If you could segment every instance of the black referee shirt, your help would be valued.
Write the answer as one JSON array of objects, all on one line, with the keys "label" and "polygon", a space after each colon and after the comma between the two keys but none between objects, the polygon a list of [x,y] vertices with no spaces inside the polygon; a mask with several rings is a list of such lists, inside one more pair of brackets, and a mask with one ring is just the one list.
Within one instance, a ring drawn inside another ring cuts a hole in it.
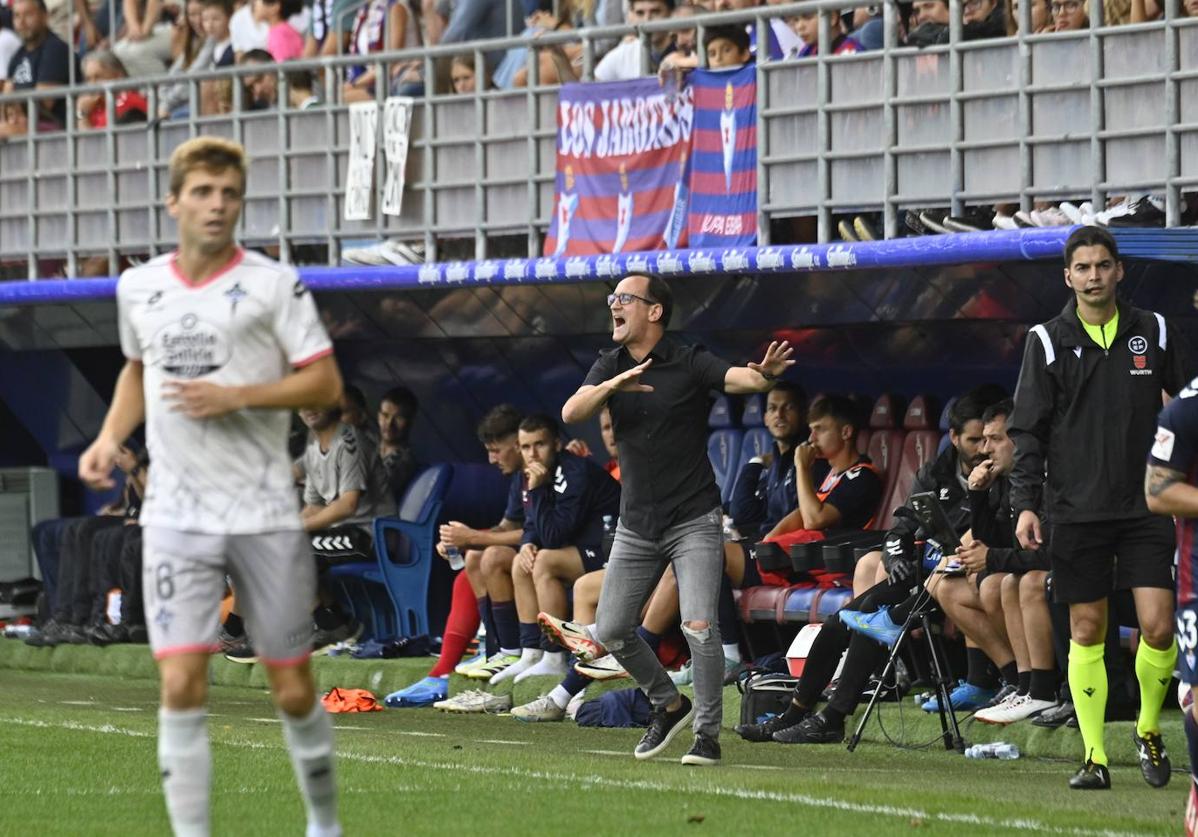
[{"label": "black referee shirt", "polygon": [[[616,392],[608,401],[621,464],[621,522],[626,528],[647,539],[658,540],[666,529],[704,515],[720,505],[721,498],[707,454],[707,422],[712,390],[722,391],[730,364],[697,345],[688,345],[666,334],[646,356],[654,360],[640,378],[641,383],[654,387],[652,392]],[[600,352],[583,385],[597,385],[637,365],[628,350],[623,346]]]}]

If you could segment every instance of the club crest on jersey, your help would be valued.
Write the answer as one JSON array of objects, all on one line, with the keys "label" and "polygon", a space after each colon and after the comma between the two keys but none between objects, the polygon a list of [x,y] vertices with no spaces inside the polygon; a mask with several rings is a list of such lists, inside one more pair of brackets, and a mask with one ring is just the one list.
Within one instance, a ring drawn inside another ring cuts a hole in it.
[{"label": "club crest on jersey", "polygon": [[157,362],[165,372],[174,377],[192,379],[204,376],[221,368],[229,361],[230,353],[227,340],[219,329],[202,321],[195,314],[187,313],[178,321],[165,325],[154,335],[153,342]]},{"label": "club crest on jersey", "polygon": [[226,290],[223,295],[231,302],[231,313],[235,313],[238,303],[243,299],[249,295],[241,286],[239,281]]},{"label": "club crest on jersey", "polygon": [[1133,355],[1133,364],[1136,369],[1145,369],[1147,364],[1147,359],[1145,355]]},{"label": "club crest on jersey", "polygon": [[1128,342],[1128,347],[1133,355],[1142,355],[1146,354],[1148,346],[1147,340],[1140,336],[1132,336]]}]

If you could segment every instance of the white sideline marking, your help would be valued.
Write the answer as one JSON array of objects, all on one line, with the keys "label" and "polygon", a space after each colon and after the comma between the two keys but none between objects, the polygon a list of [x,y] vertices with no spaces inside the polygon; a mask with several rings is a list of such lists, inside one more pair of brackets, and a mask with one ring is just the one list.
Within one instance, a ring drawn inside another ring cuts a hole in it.
[{"label": "white sideline marking", "polygon": [[334,729],[341,730],[372,730],[373,728],[369,727],[359,726],[343,725],[337,724]]},{"label": "white sideline marking", "polygon": [[266,723],[281,724],[282,722],[279,718],[258,718],[252,717],[245,720]]},{"label": "white sideline marking", "polygon": [[[356,762],[440,770],[462,774],[507,776],[556,783],[575,783],[629,790],[688,793],[753,801],[781,802],[807,807],[897,818],[906,820],[919,819],[1028,832],[1076,835],[1080,837],[1139,837],[1135,833],[1069,827],[1051,826],[1037,820],[1022,818],[1014,819],[996,818],[967,813],[928,811],[917,808],[851,802],[846,800],[798,793],[730,788],[720,786],[698,787],[647,780],[631,780],[517,768],[430,761],[393,756],[378,756],[348,751],[337,752],[337,758]],[[0,723],[39,728],[59,729],[143,738],[155,738],[157,733],[125,729],[110,724],[89,725],[68,721],[49,722],[31,719],[0,717]],[[281,746],[241,740],[221,740],[222,745],[259,750],[284,750]]]},{"label": "white sideline marking", "polygon": [[610,756],[628,757],[632,755],[631,751],[617,751],[597,749],[591,750],[582,750],[583,753]]},{"label": "white sideline marking", "polygon": [[110,707],[111,711],[126,712],[138,712],[145,711],[140,707]]},{"label": "white sideline marking", "polygon": [[503,745],[511,745],[524,746],[529,744],[531,742],[523,741],[519,741],[496,739],[480,739],[477,743],[483,743]]},{"label": "white sideline marking", "polygon": [[445,737],[445,734],[439,733],[424,732],[418,731],[394,730],[389,730],[390,732],[394,732],[395,734],[422,737]]},{"label": "white sideline marking", "polygon": [[95,705],[97,702],[93,700],[64,700],[58,702],[63,705],[86,706]]},{"label": "white sideline marking", "polygon": [[787,769],[781,766],[767,765],[745,764],[733,764],[727,766],[743,769],[774,771],[781,771]]}]

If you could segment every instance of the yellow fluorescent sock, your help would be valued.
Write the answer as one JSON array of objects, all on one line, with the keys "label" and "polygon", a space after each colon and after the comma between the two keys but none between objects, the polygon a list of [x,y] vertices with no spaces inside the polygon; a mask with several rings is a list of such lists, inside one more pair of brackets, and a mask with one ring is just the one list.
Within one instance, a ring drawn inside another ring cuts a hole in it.
[{"label": "yellow fluorescent sock", "polygon": [[1156,649],[1141,640],[1135,659],[1135,671],[1140,689],[1140,711],[1137,721],[1137,732],[1142,736],[1150,732],[1159,732],[1159,719],[1161,708],[1166,696],[1177,656],[1177,648],[1175,640],[1167,649]]},{"label": "yellow fluorescent sock", "polygon": [[1104,660],[1104,644],[1084,646],[1071,641],[1068,664],[1068,678],[1085,752],[1085,757],[1097,764],[1107,764],[1103,735],[1108,686]]}]

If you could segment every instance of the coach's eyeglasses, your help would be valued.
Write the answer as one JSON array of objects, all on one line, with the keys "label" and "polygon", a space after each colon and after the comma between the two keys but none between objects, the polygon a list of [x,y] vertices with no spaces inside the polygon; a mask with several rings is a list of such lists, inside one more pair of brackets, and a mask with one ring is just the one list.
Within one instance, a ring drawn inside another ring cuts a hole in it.
[{"label": "coach's eyeglasses", "polygon": [[630,293],[613,293],[606,296],[606,301],[609,308],[618,300],[621,305],[630,305],[634,300],[638,300],[648,305],[660,304],[656,301]]}]

